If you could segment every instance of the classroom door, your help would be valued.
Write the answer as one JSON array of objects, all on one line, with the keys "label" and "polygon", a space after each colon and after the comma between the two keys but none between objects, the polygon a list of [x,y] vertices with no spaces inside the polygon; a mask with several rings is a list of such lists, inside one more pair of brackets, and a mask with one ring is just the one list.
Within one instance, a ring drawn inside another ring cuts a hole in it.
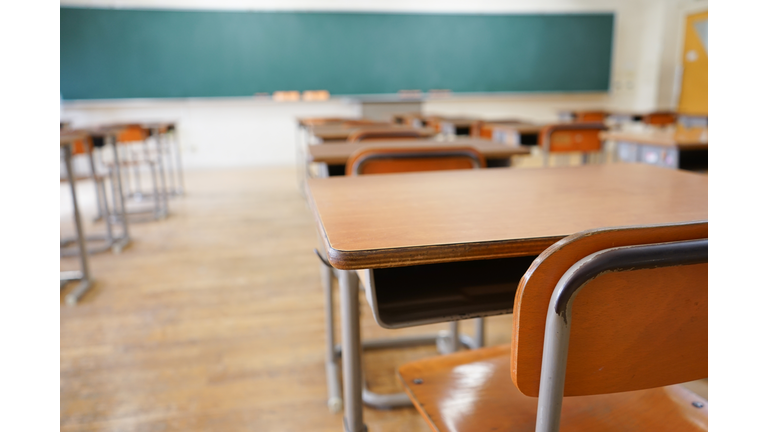
[{"label": "classroom door", "polygon": [[708,46],[707,42],[708,36],[708,11],[687,15],[686,22],[683,56],[682,62],[683,68],[680,96],[678,104],[678,112],[686,114],[707,115],[708,111]]}]

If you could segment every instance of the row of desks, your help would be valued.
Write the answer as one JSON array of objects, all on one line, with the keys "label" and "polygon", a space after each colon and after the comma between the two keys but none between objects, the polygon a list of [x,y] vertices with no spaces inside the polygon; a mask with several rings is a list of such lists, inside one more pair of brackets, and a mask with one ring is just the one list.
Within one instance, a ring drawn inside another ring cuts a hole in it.
[{"label": "row of desks", "polygon": [[[518,283],[537,256],[554,243],[579,231],[609,227],[680,223],[707,220],[707,177],[701,174],[640,164],[610,164],[578,167],[452,171],[307,179],[304,190],[316,223],[323,255],[336,270],[340,281],[342,328],[342,353],[360,353],[361,345],[359,322],[359,281],[364,287],[376,323],[388,329],[511,313]],[[308,146],[308,161],[336,165],[345,164],[351,154],[363,146],[472,145],[490,159],[505,159],[531,151],[527,146],[503,144],[489,140],[465,138],[452,141],[429,141],[354,143],[329,143]],[[362,412],[362,369],[359,355],[343,355],[345,430],[364,431]],[[606,132],[602,138],[620,143],[633,142],[682,150],[706,150],[706,139],[702,135],[686,137],[672,131],[642,133]],[[534,126],[507,124],[514,132],[539,132]]]}]

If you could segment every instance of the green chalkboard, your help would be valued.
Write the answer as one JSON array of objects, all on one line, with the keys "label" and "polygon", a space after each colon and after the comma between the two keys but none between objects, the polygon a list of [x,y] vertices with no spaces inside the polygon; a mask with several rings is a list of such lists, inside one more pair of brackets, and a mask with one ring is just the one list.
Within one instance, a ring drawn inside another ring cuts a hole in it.
[{"label": "green chalkboard", "polygon": [[146,98],[248,96],[265,91],[326,89],[333,95],[389,94],[404,90],[448,89],[454,92],[554,92],[607,91],[609,87],[614,17],[612,13],[484,15],[434,14],[269,12],[134,10],[60,8],[60,82],[63,99]]}]

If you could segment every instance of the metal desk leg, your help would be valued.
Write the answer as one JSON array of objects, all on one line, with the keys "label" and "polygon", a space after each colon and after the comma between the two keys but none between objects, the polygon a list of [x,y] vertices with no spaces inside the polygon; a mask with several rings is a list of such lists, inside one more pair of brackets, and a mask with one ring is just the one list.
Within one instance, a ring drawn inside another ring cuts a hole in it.
[{"label": "metal desk leg", "polygon": [[130,241],[128,226],[127,215],[124,199],[121,175],[120,162],[117,146],[118,146],[117,141],[115,136],[105,137],[105,140],[110,140],[112,145],[115,171],[115,180],[113,180],[113,201],[116,214],[119,216],[123,231],[123,238],[126,244]]},{"label": "metal desk leg", "polygon": [[163,150],[161,154],[167,154],[168,170],[168,187],[167,196],[174,196],[178,195],[178,189],[176,185],[176,176],[173,162],[172,158],[172,154],[170,142],[167,130],[166,132],[158,135]]},{"label": "metal desk leg", "polygon": [[107,217],[109,213],[108,203],[106,189],[104,182],[104,179],[99,180],[97,175],[96,166],[93,154],[95,148],[91,147],[88,150],[88,155],[92,178],[96,187],[98,212],[98,219],[104,218],[106,226],[106,235],[107,241],[111,246],[114,241],[111,218]]},{"label": "metal desk leg", "polygon": [[[65,163],[73,201],[73,211],[80,255],[80,259],[81,271],[79,277],[80,283],[74,290],[65,297],[65,302],[69,305],[75,304],[85,293],[92,285],[88,264],[87,252],[78,204],[77,203],[75,182],[71,160],[71,147],[68,145],[63,148]],[[65,280],[71,280],[77,277],[70,274]]]},{"label": "metal desk leg", "polygon": [[364,432],[368,429],[363,422],[362,389],[361,346],[359,315],[359,280],[357,274],[353,271],[340,271],[340,278],[342,333],[342,357],[344,413],[344,432]]},{"label": "metal desk leg", "polygon": [[157,151],[157,163],[158,167],[160,184],[155,187],[155,191],[160,194],[160,198],[162,205],[162,214],[164,218],[167,214],[168,210],[168,194],[164,169],[162,144],[160,140],[159,131],[156,127],[155,129],[152,129],[152,134],[155,139],[155,143]]},{"label": "metal desk leg", "polygon": [[181,153],[182,149],[178,137],[178,131],[174,124],[173,135],[173,139],[176,145],[176,170],[178,173],[178,182],[179,186],[178,193],[180,195],[184,195],[184,182],[183,175],[182,158]]},{"label": "metal desk leg", "polygon": [[326,373],[328,397],[327,404],[330,411],[334,413],[340,412],[342,408],[342,404],[339,373],[337,362],[338,356],[335,347],[334,324],[335,316],[334,311],[332,281],[333,281],[333,274],[332,269],[321,263],[321,275],[325,299],[326,311]]}]

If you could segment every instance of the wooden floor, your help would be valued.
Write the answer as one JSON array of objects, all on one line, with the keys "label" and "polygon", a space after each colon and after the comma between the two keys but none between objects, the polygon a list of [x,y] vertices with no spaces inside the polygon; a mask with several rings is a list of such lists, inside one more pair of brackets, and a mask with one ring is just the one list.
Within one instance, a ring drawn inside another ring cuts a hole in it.
[{"label": "wooden floor", "polygon": [[[328,412],[323,359],[324,313],[318,261],[312,251],[316,244],[315,227],[297,187],[295,171],[283,168],[188,172],[186,196],[171,201],[171,215],[167,220],[131,225],[133,244],[120,255],[105,253],[91,256],[91,269],[97,285],[74,307],[65,306],[61,295],[61,431],[342,431],[342,416]],[[373,389],[384,392],[399,390],[394,374],[397,364],[437,353],[432,346],[416,349],[379,351],[364,354],[366,378]],[[429,431],[414,408],[385,411],[366,409],[365,419],[370,431]],[[415,334],[446,328],[442,325],[395,331],[378,328],[362,295],[363,337]],[[487,344],[501,344],[510,342],[511,316],[488,319]],[[78,268],[75,258],[61,259],[61,270]],[[70,220],[62,214],[62,237],[72,232]],[[92,233],[104,226],[87,223],[86,229]],[[469,334],[473,326],[467,323],[464,329]]]},{"label": "wooden floor", "polygon": [[[96,286],[74,307],[65,306],[61,295],[61,431],[263,431],[342,430],[342,414],[332,414],[327,410],[324,365],[324,313],[313,221],[299,193],[293,169],[276,168],[189,172],[186,179],[188,195],[171,201],[171,215],[167,220],[131,225],[133,244],[120,255],[105,253],[90,256]],[[397,364],[436,353],[433,346],[413,349],[372,352],[365,355],[367,381],[375,391],[398,391],[394,374]],[[413,408],[384,411],[366,409],[365,418],[370,431],[428,431],[427,426]],[[363,337],[419,333],[444,329],[443,325],[398,331],[383,330],[373,322],[368,305],[363,305]],[[511,317],[489,319],[488,343],[509,343]],[[62,237],[73,231],[68,215],[62,215]],[[61,270],[77,269],[76,259],[61,259]],[[104,226],[88,224],[86,228],[91,234]]]}]

